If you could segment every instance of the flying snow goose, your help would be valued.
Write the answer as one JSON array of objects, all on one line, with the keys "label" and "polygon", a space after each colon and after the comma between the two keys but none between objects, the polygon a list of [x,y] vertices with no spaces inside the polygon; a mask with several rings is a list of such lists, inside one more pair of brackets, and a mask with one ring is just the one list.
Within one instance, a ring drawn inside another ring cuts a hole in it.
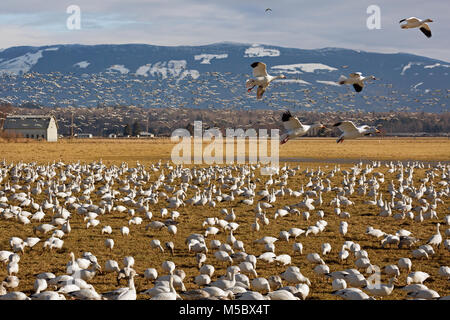
[{"label": "flying snow goose", "polygon": [[411,17],[409,18],[400,20],[399,23],[405,22],[407,23],[402,24],[401,27],[403,29],[415,28],[419,28],[427,37],[427,38],[431,38],[432,35],[431,30],[427,22],[434,22],[432,21],[434,20],[430,19],[421,20],[415,17]]},{"label": "flying snow goose", "polygon": [[258,86],[257,93],[257,99],[261,99],[266,89],[273,80],[278,79],[283,79],[286,77],[282,74],[276,76],[272,76],[268,74],[266,68],[266,64],[259,62],[255,62],[250,65],[253,69],[253,76],[256,78],[248,79],[246,82],[246,87],[249,93],[255,86]]},{"label": "flying snow goose", "polygon": [[355,72],[350,74],[348,78],[344,77],[346,76],[341,75],[338,81],[338,84],[342,85],[346,84],[351,85],[353,86],[356,92],[360,92],[363,90],[364,86],[364,82],[368,80],[378,80],[372,75],[364,77],[361,72]]},{"label": "flying snow goose", "polygon": [[358,127],[351,121],[339,121],[332,126],[337,127],[342,131],[342,133],[336,141],[339,143],[344,141],[344,139],[356,139],[363,136],[370,135],[368,134],[380,133],[380,132],[377,128],[371,127],[367,125],[363,125]]},{"label": "flying snow goose", "polygon": [[294,138],[298,136],[304,136],[310,131],[316,128],[324,128],[323,124],[317,123],[319,124],[306,125],[302,124],[297,117],[292,116],[289,110],[282,114],[282,120],[284,128],[287,132],[284,134],[280,144],[286,143],[289,139]]}]

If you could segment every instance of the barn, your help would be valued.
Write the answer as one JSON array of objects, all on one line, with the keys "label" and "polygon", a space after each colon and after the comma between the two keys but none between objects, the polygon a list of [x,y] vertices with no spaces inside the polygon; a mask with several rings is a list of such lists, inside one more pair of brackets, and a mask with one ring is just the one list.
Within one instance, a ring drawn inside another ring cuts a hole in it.
[{"label": "barn", "polygon": [[58,129],[57,125],[56,120],[53,116],[47,115],[11,115],[6,117],[3,124],[3,130],[6,132],[18,134],[25,138],[29,138],[41,140],[45,140],[51,142],[56,142],[58,138]]}]

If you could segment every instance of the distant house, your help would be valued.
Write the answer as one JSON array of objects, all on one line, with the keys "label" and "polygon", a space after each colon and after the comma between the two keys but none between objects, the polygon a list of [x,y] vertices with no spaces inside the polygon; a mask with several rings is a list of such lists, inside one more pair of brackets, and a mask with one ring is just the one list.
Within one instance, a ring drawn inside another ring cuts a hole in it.
[{"label": "distant house", "polygon": [[23,136],[24,138],[39,139],[45,140],[51,142],[56,142],[58,139],[58,128],[57,123],[54,117],[49,115],[48,116],[42,115],[12,115],[5,118],[3,125],[3,131],[10,133],[14,133]]}]

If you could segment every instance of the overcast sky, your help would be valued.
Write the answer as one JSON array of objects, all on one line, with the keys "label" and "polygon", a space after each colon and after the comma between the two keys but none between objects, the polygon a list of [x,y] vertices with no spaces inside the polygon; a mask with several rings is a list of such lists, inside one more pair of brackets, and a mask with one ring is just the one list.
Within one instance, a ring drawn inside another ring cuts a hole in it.
[{"label": "overcast sky", "polygon": [[[274,0],[103,0],[15,0],[2,2],[0,14],[0,48],[28,45],[37,46],[59,44],[108,44],[139,43],[162,45],[199,45],[226,41],[267,44],[306,49],[338,47],[380,52],[405,52],[450,61],[450,5],[449,0]],[[401,30],[398,21],[411,16],[434,19],[430,25],[434,36],[429,39],[418,30]],[[78,5],[81,10],[81,30],[69,30],[65,24],[69,15],[65,12],[69,5]],[[366,11],[369,5],[378,5],[381,15],[381,29],[369,30],[365,24],[369,15]],[[273,9],[266,13],[265,8]]]}]

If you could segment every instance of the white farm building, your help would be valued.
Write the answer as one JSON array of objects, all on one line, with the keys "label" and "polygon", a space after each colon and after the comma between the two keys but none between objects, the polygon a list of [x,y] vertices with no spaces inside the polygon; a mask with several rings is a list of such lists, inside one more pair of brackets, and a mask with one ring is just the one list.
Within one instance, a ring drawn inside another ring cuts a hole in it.
[{"label": "white farm building", "polygon": [[25,138],[29,138],[33,139],[44,140],[51,142],[56,142],[58,138],[58,129],[56,121],[53,116],[33,115],[13,115],[11,116],[7,116],[3,124],[3,131],[18,134]]}]

